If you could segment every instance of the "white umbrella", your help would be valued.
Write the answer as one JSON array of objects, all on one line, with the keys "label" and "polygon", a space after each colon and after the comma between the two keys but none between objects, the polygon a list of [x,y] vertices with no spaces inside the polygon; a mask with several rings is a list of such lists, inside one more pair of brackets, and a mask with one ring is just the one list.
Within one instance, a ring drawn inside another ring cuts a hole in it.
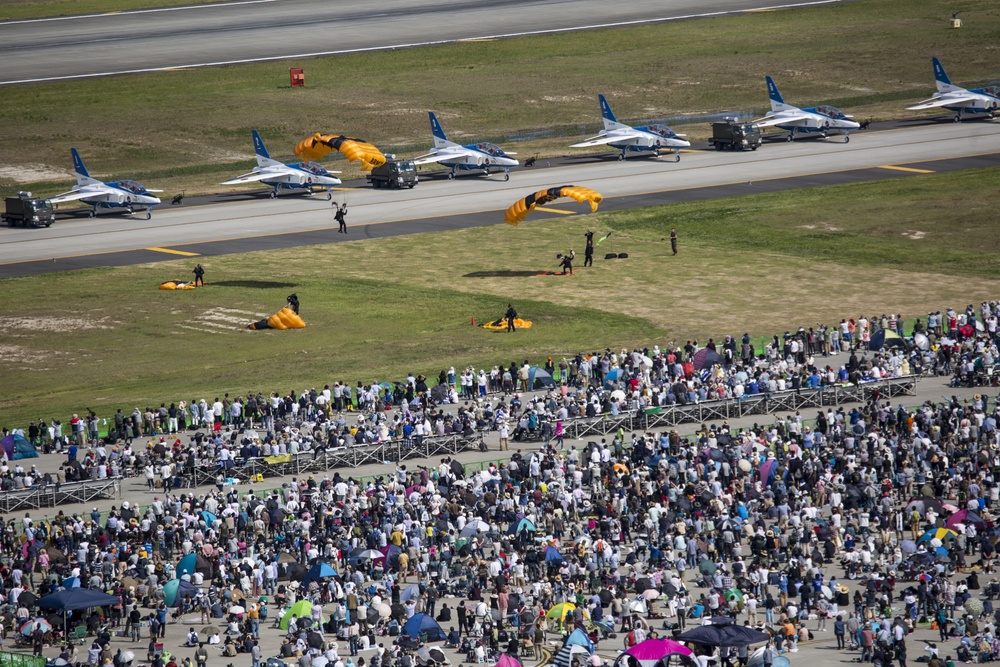
[{"label": "white umbrella", "polygon": [[127,663],[134,661],[135,656],[134,652],[130,651],[124,651],[121,656],[122,662]]},{"label": "white umbrella", "polygon": [[643,614],[647,613],[648,608],[645,601],[637,599],[633,601],[628,604],[628,610],[638,613]]},{"label": "white umbrella", "polygon": [[381,618],[389,618],[391,615],[391,608],[388,604],[380,603],[373,606],[378,611]]},{"label": "white umbrella", "polygon": [[930,541],[931,546],[936,548],[937,547],[941,547],[943,544],[941,540],[937,538],[932,538]]},{"label": "white umbrella", "polygon": [[829,600],[833,598],[833,594],[831,590],[828,586],[824,585],[821,588],[821,592],[824,597]]},{"label": "white umbrella", "polygon": [[490,524],[478,519],[469,522],[463,528],[460,533],[460,537],[469,537],[477,533],[483,534],[490,531]]},{"label": "white umbrella", "polygon": [[643,366],[647,368],[651,368],[653,364],[652,359],[646,355],[642,355],[640,361]]},{"label": "white umbrella", "polygon": [[737,464],[740,470],[744,472],[749,472],[752,467],[751,463],[745,459],[740,459]]},{"label": "white umbrella", "polygon": [[617,390],[612,391],[610,397],[615,400],[621,401],[625,399],[626,396],[623,390],[617,389]]},{"label": "white umbrella", "polygon": [[246,609],[242,606],[234,605],[229,608],[228,613],[231,614],[240,614],[245,613]]},{"label": "white umbrella", "polygon": [[656,599],[661,593],[656,589],[647,589],[642,593],[642,597],[647,601]]},{"label": "white umbrella", "polygon": [[326,657],[322,655],[317,656],[313,657],[311,663],[312,667],[325,667],[330,662]]}]

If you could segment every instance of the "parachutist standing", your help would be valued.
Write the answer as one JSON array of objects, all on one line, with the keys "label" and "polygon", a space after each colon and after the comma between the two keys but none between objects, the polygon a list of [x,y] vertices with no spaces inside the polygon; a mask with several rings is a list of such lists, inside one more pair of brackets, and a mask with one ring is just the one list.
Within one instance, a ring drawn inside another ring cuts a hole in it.
[{"label": "parachutist standing", "polygon": [[297,294],[293,293],[287,297],[287,306],[293,310],[295,314],[299,314],[299,309],[300,305],[299,300]]},{"label": "parachutist standing", "polygon": [[586,241],[584,267],[592,266],[593,262],[594,246],[593,238],[594,234],[593,230],[589,230],[585,233]]},{"label": "parachutist standing", "polygon": [[507,332],[512,332],[516,331],[514,321],[517,316],[517,314],[515,310],[509,302],[508,308],[505,314],[505,318],[507,323]]},{"label": "parachutist standing", "polygon": [[203,277],[205,272],[203,268],[200,263],[193,269],[193,273],[195,277],[195,281],[194,282],[195,286],[204,286],[204,282]]},{"label": "parachutist standing", "polygon": [[569,275],[573,275],[572,261],[575,257],[575,251],[571,249],[568,254],[562,256],[560,265],[562,269],[562,275],[566,275],[568,270]]},{"label": "parachutist standing", "polygon": [[346,202],[337,209],[337,203],[333,201],[333,205],[335,208],[335,213],[334,215],[335,219],[339,224],[338,232],[347,234],[346,222],[347,206]]}]

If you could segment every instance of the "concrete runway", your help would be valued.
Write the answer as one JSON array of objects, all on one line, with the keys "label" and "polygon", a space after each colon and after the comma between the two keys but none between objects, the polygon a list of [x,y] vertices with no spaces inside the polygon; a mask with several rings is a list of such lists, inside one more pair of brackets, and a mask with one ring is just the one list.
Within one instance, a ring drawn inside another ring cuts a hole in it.
[{"label": "concrete runway", "polygon": [[704,17],[758,9],[826,4],[845,0],[632,0],[626,3],[609,3],[598,0],[384,0],[374,7],[363,0],[247,0],[221,4],[20,21],[0,23],[0,61],[4,62],[0,85],[51,80],[83,78],[177,68],[291,59],[453,42],[458,40],[546,33]]},{"label": "concrete runway", "polygon": [[[95,266],[112,266],[173,259],[183,256],[227,254],[503,223],[503,210],[519,198],[543,188],[572,184],[590,187],[605,195],[602,211],[686,200],[719,197],[1000,164],[1000,124],[984,121],[959,124],[949,123],[856,134],[849,144],[838,137],[766,144],[757,152],[739,153],[699,151],[684,154],[679,164],[672,157],[636,158],[619,163],[610,151],[605,159],[591,155],[553,167],[538,166],[515,171],[506,183],[499,174],[488,178],[466,175],[452,181],[433,179],[405,192],[349,188],[335,193],[335,199],[347,198],[349,234],[338,234],[325,194],[312,197],[293,195],[271,200],[263,189],[259,196],[227,203],[159,208],[149,222],[142,216],[101,215],[94,219],[61,220],[49,229],[0,228],[0,278]],[[588,205],[562,199],[533,214],[532,219],[588,212]]]}]

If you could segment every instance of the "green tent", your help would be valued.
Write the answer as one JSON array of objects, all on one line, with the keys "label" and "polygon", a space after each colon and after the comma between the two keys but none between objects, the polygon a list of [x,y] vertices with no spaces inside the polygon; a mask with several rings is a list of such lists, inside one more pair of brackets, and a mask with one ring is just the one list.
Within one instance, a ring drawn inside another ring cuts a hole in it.
[{"label": "green tent", "polygon": [[[307,600],[299,600],[282,616],[279,624],[280,630],[288,631],[288,626],[292,618],[311,618],[312,603]],[[322,617],[320,623],[325,623],[326,619]]]}]

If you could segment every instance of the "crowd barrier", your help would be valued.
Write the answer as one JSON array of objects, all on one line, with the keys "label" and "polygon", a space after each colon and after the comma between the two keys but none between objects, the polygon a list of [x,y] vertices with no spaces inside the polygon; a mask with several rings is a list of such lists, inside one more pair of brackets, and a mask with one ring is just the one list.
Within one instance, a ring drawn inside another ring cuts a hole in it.
[{"label": "crowd barrier", "polygon": [[672,405],[597,417],[573,419],[563,423],[567,438],[581,439],[590,436],[614,433],[621,429],[627,432],[668,428],[688,423],[705,423],[756,415],[772,415],[779,412],[792,412],[804,409],[834,407],[849,403],[867,402],[877,388],[882,399],[916,395],[917,376],[908,376],[856,385],[834,385],[829,387],[762,394],[746,395],[739,399],[726,399],[683,405]]},{"label": "crowd barrier", "polygon": [[121,476],[99,480],[95,480],[38,486],[27,489],[3,492],[0,496],[0,512],[7,513],[75,503],[88,503],[96,499],[121,498]]},{"label": "crowd barrier", "polygon": [[192,486],[215,484],[220,472],[228,478],[242,482],[260,481],[270,477],[310,474],[340,468],[355,468],[368,464],[395,463],[411,459],[451,456],[479,447],[479,436],[452,435],[425,437],[422,443],[405,446],[399,440],[373,445],[362,445],[276,457],[253,458],[221,471],[217,466],[204,466],[185,472],[185,484]]}]

